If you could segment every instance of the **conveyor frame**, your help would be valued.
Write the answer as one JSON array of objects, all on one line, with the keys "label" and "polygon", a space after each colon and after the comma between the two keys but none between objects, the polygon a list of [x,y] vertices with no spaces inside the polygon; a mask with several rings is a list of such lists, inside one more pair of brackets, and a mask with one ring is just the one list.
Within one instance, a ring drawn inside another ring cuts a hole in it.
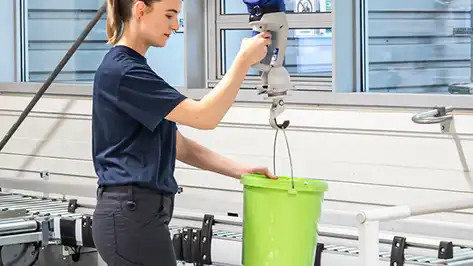
[{"label": "conveyor frame", "polygon": [[[91,204],[82,204],[75,199],[55,199],[47,197],[37,197],[18,194],[10,194],[2,192],[0,198],[0,246],[31,243],[39,243],[42,248],[48,248],[52,246],[64,246],[60,249],[64,258],[69,257],[80,263],[79,248],[83,248],[88,253],[93,252],[93,242],[90,238],[91,215],[95,206]],[[189,231],[198,232],[210,232],[212,236],[209,240],[206,251],[209,256],[206,264],[200,260],[196,265],[240,265],[242,230],[242,223],[241,218],[198,213],[187,210],[177,209],[170,227],[170,231],[173,237],[182,236],[183,232]],[[473,244],[465,245],[455,240],[448,241],[446,234],[433,240],[412,238],[384,232],[375,238],[380,251],[369,255],[377,257],[377,265],[390,265],[393,257],[392,249],[400,240],[405,246],[401,253],[405,265],[473,265]],[[338,213],[328,210],[323,215],[323,222],[332,220],[347,221],[337,226],[322,223],[319,227],[319,243],[316,258],[320,265],[340,265],[341,261],[349,265],[371,265],[362,263],[363,246],[358,247],[359,236],[352,225],[356,224],[355,213]],[[439,259],[439,252],[443,247],[449,249],[453,254],[453,258]],[[201,255],[198,244],[194,249],[193,253]],[[463,232],[473,232],[473,227],[465,227]],[[187,260],[187,264],[196,262],[196,256]],[[205,227],[205,222],[208,218],[213,226]],[[4,179],[0,178],[0,185],[5,188]],[[192,244],[187,251],[192,252]],[[443,223],[434,226],[443,227]],[[183,197],[184,192],[176,197]],[[67,231],[63,228],[68,224]]]}]

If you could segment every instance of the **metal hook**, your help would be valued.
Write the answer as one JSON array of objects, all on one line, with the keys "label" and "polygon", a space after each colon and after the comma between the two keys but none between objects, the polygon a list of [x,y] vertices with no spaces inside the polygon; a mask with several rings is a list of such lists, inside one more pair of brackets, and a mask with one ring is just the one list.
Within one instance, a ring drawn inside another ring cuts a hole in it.
[{"label": "metal hook", "polygon": [[435,106],[434,109],[429,111],[417,114],[412,117],[412,121],[415,123],[422,124],[428,124],[441,123],[453,118],[453,115],[449,115],[448,113],[452,111],[454,107],[441,107]]},{"label": "metal hook", "polygon": [[284,112],[286,108],[285,105],[284,100],[280,98],[282,96],[278,96],[278,97],[273,99],[273,102],[271,106],[270,113],[269,123],[273,129],[285,129],[289,126],[290,122],[287,120],[283,121],[285,122],[279,123],[277,122],[277,118],[280,114]]},{"label": "metal hook", "polygon": [[274,119],[270,119],[270,124],[272,128],[277,129],[286,129],[289,125],[290,124],[289,120],[286,120],[282,123],[281,124],[277,122],[276,118],[272,118]]}]

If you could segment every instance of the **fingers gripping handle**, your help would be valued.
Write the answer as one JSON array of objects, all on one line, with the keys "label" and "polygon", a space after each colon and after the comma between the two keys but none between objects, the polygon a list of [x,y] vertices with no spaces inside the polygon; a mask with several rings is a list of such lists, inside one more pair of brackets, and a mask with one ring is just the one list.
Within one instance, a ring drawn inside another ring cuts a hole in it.
[{"label": "fingers gripping handle", "polygon": [[253,65],[252,67],[260,71],[267,72],[273,67],[278,66],[282,66],[283,64],[286,49],[286,45],[288,34],[288,25],[286,16],[285,12],[277,12],[275,13],[270,13],[264,14],[260,20],[256,21],[252,21],[250,24],[255,32],[271,32],[271,34],[274,38],[273,39],[272,45],[267,49],[272,48],[272,50],[268,54],[271,59],[269,63],[265,63],[261,62]]},{"label": "fingers gripping handle", "polygon": [[[272,54],[269,50],[268,53],[268,54],[263,60],[258,63],[252,65],[251,67],[259,71],[265,72],[269,72],[271,68],[271,64],[270,63],[268,64],[262,62],[267,61],[268,55],[271,55],[271,59],[272,58]],[[259,28],[261,27],[255,27],[254,25],[254,35],[255,35],[261,32],[267,32],[267,30],[262,30]],[[267,49],[270,49],[271,46],[267,46]],[[257,30],[261,30],[262,31],[259,31]]]}]

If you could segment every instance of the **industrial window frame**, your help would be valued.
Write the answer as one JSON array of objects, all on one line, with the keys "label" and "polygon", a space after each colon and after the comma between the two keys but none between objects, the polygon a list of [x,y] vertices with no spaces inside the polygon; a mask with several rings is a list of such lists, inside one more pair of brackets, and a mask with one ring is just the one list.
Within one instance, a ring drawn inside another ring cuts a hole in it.
[{"label": "industrial window frame", "polygon": [[[193,23],[185,23],[184,37],[185,45],[185,87],[176,88],[194,98],[201,98],[220,81],[221,77],[217,76],[220,65],[216,58],[220,57],[216,48],[220,40],[219,29],[232,28],[250,29],[247,14],[225,15],[219,15],[220,5],[220,0],[209,0],[205,1],[183,1],[185,7],[183,16],[186,22],[192,19]],[[290,28],[332,28],[332,51],[333,65],[332,78],[308,77],[294,77],[293,81],[297,89],[291,92],[293,99],[305,99],[303,103],[311,104],[316,102],[316,97],[306,97],[313,93],[330,91],[335,92],[353,92],[359,91],[356,84],[357,80],[355,73],[358,68],[354,63],[357,62],[354,48],[356,39],[354,22],[356,21],[354,8],[356,0],[352,0],[351,6],[345,2],[343,6],[337,1],[332,2],[332,13],[308,13],[288,14]],[[0,83],[0,92],[10,92],[35,93],[41,85],[40,83],[23,82],[21,73],[28,69],[20,69],[28,62],[21,55],[21,50],[24,54],[21,36],[27,35],[25,21],[21,20],[27,10],[24,5],[19,4],[24,0],[16,0],[15,45],[17,52],[17,66],[16,73],[17,79],[15,83]],[[58,84],[52,84],[45,94],[91,96],[92,92],[91,84],[82,84],[78,83],[66,84],[62,83]],[[255,94],[254,85],[258,84],[258,77],[248,77],[242,87],[242,92],[236,101],[251,102],[264,102],[263,98]],[[314,22],[306,25],[306,21],[314,20]],[[344,77],[337,80],[337,76]],[[69,89],[63,91],[64,87]]]},{"label": "industrial window frame", "polygon": [[[185,21],[194,21],[190,24],[185,23],[184,34],[184,55],[185,60],[184,67],[185,85],[176,89],[184,92],[189,88],[197,88],[201,89],[205,88],[206,72],[207,67],[205,57],[205,30],[206,17],[202,15],[206,13],[204,1],[186,1],[182,0],[184,5],[182,15]],[[14,42],[15,52],[15,79],[10,82],[0,82],[0,93],[36,93],[43,83],[39,82],[27,82],[28,69],[27,36],[28,32],[27,9],[27,0],[14,0],[14,6],[15,12],[14,31],[15,37]],[[92,83],[70,82],[72,83],[53,83],[44,94],[53,95],[65,95],[90,97],[92,94]],[[101,19],[106,19],[104,14]]]},{"label": "industrial window frame", "polygon": [[[362,87],[367,74],[367,52],[365,28],[366,8],[363,8],[364,0],[353,0],[351,1],[333,1],[331,17],[332,23],[332,44],[333,54],[332,88],[331,92],[299,89],[291,92],[285,103],[292,105],[337,105],[366,106],[396,108],[429,108],[440,103],[471,111],[471,100],[470,96],[448,95],[434,95],[399,93],[395,94],[387,93],[359,93],[367,91]],[[209,92],[218,80],[208,78],[216,73],[220,66],[215,63],[217,54],[208,52],[210,47],[216,47],[216,16],[217,0],[208,0],[204,1],[184,1],[184,15],[185,21],[194,21],[190,24],[186,23],[184,32],[185,36],[185,68],[186,86],[177,89],[192,98],[199,99]],[[12,82],[0,82],[0,94],[35,94],[42,84],[38,83],[21,82],[20,77],[21,64],[19,60],[21,51],[19,45],[22,34],[20,20],[21,16],[20,1],[26,0],[15,0],[15,30],[16,80]],[[53,83],[45,94],[64,97],[72,96],[90,98],[92,94],[92,84],[75,84]],[[251,103],[259,105],[266,102],[262,97],[257,95],[255,89],[243,89],[237,94],[236,105]],[[241,23],[240,27],[249,29],[247,21],[247,15],[229,15]],[[302,16],[298,23],[314,14],[288,14],[296,20],[298,16]],[[230,16],[219,28],[232,24]],[[317,82],[313,82],[312,86],[317,86]],[[257,80],[251,81],[256,84]],[[215,58],[213,62],[209,59]],[[242,23],[243,18],[246,22]]]}]

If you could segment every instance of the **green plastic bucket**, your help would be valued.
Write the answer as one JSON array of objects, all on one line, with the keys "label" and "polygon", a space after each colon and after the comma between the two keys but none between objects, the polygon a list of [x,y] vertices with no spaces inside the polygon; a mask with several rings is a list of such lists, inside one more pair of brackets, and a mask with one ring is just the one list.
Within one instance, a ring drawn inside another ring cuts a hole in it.
[{"label": "green plastic bucket", "polygon": [[313,266],[317,240],[318,224],[325,192],[328,190],[328,184],[322,181],[311,179],[283,177],[274,180],[262,175],[249,174],[241,177],[241,182],[244,186],[243,223],[242,264],[246,266]]}]

